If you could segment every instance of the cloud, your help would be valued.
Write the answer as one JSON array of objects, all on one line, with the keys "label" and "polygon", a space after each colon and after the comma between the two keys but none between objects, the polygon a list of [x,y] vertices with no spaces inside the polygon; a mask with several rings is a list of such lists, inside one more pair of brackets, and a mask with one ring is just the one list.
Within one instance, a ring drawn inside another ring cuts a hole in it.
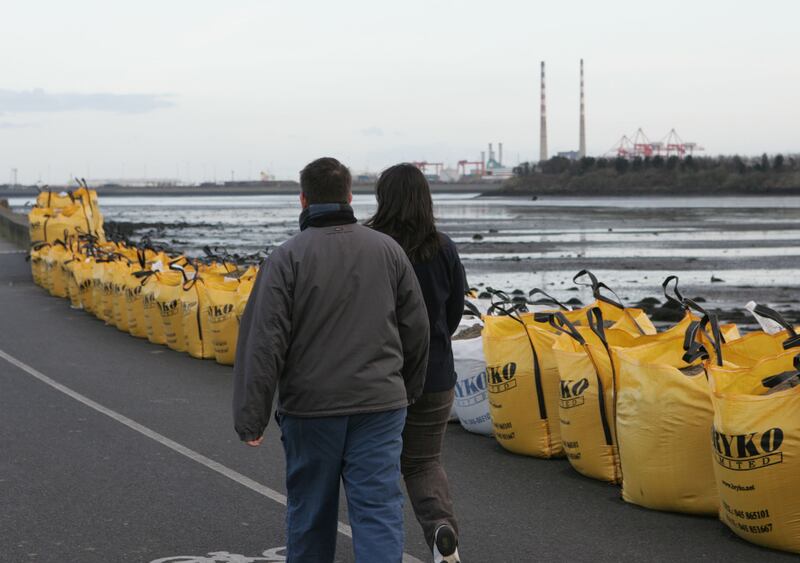
[{"label": "cloud", "polygon": [[100,111],[120,113],[142,113],[161,108],[170,107],[174,105],[167,96],[154,94],[67,93],[48,93],[41,89],[26,91],[0,90],[0,112],[17,113],[25,113],[40,112],[44,113],[76,111]]},{"label": "cloud", "polygon": [[371,126],[360,131],[362,135],[367,136],[376,137],[384,135],[384,131],[379,127],[375,126]]}]

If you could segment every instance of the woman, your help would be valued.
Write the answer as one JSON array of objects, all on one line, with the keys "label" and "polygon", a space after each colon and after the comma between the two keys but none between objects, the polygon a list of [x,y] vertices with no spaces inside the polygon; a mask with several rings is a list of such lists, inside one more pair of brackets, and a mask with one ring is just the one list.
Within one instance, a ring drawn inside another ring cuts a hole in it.
[{"label": "woman", "polygon": [[430,351],[424,393],[418,401],[409,407],[403,437],[401,468],[411,502],[428,544],[434,553],[434,562],[458,562],[457,528],[447,477],[441,462],[442,445],[453,402],[456,378],[451,345],[451,336],[458,326],[464,309],[465,275],[454,243],[436,229],[430,188],[424,174],[412,164],[398,164],[384,171],[376,184],[377,212],[365,225],[391,236],[404,249],[414,268],[424,296],[430,323]]}]

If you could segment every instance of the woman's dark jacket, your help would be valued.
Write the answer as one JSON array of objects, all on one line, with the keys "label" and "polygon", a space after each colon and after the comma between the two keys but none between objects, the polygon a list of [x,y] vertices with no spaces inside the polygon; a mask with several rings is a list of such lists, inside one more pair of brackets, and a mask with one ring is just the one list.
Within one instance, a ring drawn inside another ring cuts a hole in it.
[{"label": "woman's dark jacket", "polygon": [[428,262],[412,264],[421,288],[426,306],[430,323],[430,348],[424,393],[448,391],[454,387],[456,379],[451,343],[451,336],[457,329],[463,313],[466,284],[465,274],[455,245],[449,237],[440,233],[441,246],[436,256]]}]

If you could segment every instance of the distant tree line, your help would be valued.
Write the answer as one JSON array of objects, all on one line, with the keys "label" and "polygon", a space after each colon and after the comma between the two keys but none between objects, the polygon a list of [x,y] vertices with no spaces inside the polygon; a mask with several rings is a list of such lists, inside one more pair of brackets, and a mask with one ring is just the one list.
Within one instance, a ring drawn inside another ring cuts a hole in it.
[{"label": "distant tree line", "polygon": [[525,162],[513,169],[514,177],[505,184],[508,191],[523,191],[562,192],[593,190],[623,191],[628,192],[634,189],[652,191],[668,191],[677,189],[684,191],[739,191],[756,192],[764,190],[800,189],[800,155],[783,156],[779,154],[770,158],[766,153],[759,157],[726,156],[710,157],[687,156],[681,159],[676,156],[635,157],[630,159],[620,157],[604,158],[586,157],[576,160],[556,156],[537,164]]}]

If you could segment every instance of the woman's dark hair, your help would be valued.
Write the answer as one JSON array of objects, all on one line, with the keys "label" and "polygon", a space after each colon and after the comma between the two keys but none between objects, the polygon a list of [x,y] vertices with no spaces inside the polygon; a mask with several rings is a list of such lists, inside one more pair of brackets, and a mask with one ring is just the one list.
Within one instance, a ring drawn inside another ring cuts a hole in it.
[{"label": "woman's dark hair", "polygon": [[367,226],[390,236],[403,248],[412,263],[426,262],[434,258],[442,245],[436,229],[429,184],[421,170],[412,164],[403,163],[391,167],[382,172],[376,184],[376,195],[378,207],[374,215],[366,222]]}]

